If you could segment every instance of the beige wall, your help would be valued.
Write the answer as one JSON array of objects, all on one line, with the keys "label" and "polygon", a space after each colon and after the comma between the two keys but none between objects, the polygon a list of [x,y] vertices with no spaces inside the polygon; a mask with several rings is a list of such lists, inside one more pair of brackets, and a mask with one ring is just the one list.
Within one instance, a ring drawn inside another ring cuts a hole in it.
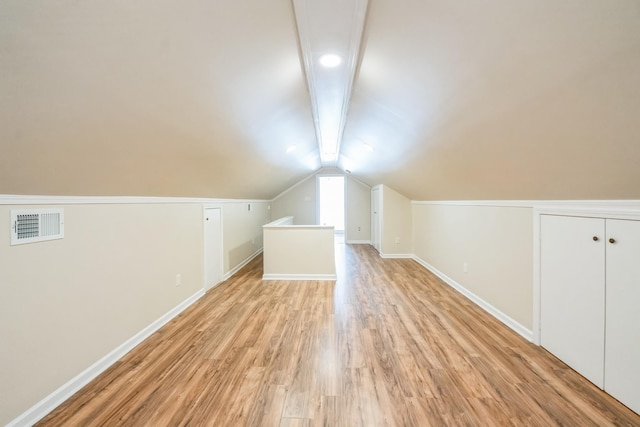
[{"label": "beige wall", "polygon": [[[86,204],[56,205],[65,209],[65,239],[10,247],[10,210],[25,207],[14,205],[0,205],[0,229],[0,368],[0,426],[9,422],[203,288],[203,203],[174,203]],[[211,203],[223,208],[223,235],[224,273],[227,274],[262,247],[262,225],[268,222],[269,214],[267,201],[239,202]],[[181,285],[176,287],[176,274],[181,274]]]},{"label": "beige wall", "polygon": [[[430,204],[413,204],[413,224],[414,254],[526,328],[531,330],[533,321],[533,213],[531,208],[450,205]],[[469,271],[464,274],[463,267],[466,261]]]},{"label": "beige wall", "polygon": [[272,220],[287,216],[294,216],[294,224],[299,225],[313,225],[317,223],[316,212],[317,199],[316,194],[316,175],[314,174],[301,181],[277,197],[272,201],[271,216]]},{"label": "beige wall", "polygon": [[319,226],[274,226],[264,228],[264,272],[265,278],[273,278],[293,276],[322,276],[335,278],[336,271],[335,260],[335,254],[334,231],[333,227]]},{"label": "beige wall", "polygon": [[382,209],[382,219],[381,250],[384,255],[403,254],[412,254],[412,214],[411,201],[403,195],[388,187],[383,185],[381,187]]},{"label": "beige wall", "polygon": [[[269,202],[263,201],[227,202],[222,205],[223,213],[223,227],[224,273],[226,274],[245,261],[245,260],[263,247],[263,239],[262,226],[270,221]],[[248,210],[248,204],[251,204],[251,211]]]},{"label": "beige wall", "polygon": [[345,238],[347,242],[370,242],[371,236],[371,187],[347,175],[345,183],[346,183],[345,207],[346,211]]},{"label": "beige wall", "polygon": [[[119,205],[65,205],[65,239],[10,247],[10,209],[18,206],[0,206],[0,249],[0,397],[0,425],[6,424],[198,291],[203,288],[203,238],[202,207],[197,204],[137,204]],[[176,274],[182,274],[181,286],[176,287]]]}]

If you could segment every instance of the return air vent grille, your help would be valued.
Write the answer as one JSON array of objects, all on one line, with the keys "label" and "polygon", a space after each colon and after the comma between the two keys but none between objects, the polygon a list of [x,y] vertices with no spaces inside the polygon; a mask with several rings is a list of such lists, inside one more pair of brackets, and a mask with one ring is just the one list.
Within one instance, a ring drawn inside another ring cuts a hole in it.
[{"label": "return air vent grille", "polygon": [[63,209],[33,209],[29,210],[11,210],[11,245],[21,244],[58,239],[64,238],[64,213]]}]

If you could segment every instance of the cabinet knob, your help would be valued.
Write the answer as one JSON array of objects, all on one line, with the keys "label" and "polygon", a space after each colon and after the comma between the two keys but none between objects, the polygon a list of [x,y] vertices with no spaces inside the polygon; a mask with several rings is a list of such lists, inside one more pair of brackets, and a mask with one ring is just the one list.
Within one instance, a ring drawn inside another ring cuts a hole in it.
[{"label": "cabinet knob", "polygon": [[609,241],[609,243],[613,244],[617,242],[616,241],[614,238],[610,238]]},{"label": "cabinet knob", "polygon": [[600,239],[596,236],[593,236],[593,241],[597,241],[596,242]]}]

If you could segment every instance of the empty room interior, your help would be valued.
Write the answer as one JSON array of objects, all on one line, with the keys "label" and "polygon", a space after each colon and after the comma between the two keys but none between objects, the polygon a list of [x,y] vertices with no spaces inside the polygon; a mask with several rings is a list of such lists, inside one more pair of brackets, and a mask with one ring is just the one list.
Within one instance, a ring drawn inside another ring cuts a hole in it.
[{"label": "empty room interior", "polygon": [[0,426],[323,426],[640,425],[640,201],[640,3],[636,0],[473,0],[462,2],[439,0],[139,0],[133,1],[1,0],[0,13]]}]

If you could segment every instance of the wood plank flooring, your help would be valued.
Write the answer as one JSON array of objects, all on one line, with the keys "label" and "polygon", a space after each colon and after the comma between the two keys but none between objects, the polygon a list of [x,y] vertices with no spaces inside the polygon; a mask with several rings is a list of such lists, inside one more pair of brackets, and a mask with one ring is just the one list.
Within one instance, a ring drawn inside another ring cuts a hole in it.
[{"label": "wood plank flooring", "polygon": [[219,285],[41,421],[38,426],[458,426],[604,426],[615,425],[640,426],[640,417],[588,382],[543,349],[527,342],[413,261],[381,259],[369,245],[337,245],[338,282],[261,281],[262,261],[259,257],[231,279]]}]

